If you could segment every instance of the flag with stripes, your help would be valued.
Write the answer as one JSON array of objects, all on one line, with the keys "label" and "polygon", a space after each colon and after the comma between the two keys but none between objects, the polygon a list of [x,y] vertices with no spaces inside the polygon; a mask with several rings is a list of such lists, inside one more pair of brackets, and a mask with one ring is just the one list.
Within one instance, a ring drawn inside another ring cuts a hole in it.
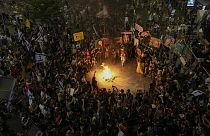
[{"label": "flag with stripes", "polygon": [[28,51],[30,50],[30,44],[26,39],[25,43],[26,42],[25,44]]},{"label": "flag with stripes", "polygon": [[30,106],[32,104],[33,100],[34,97],[32,92],[31,92],[28,88],[27,93],[29,104]]},{"label": "flag with stripes", "polygon": [[42,63],[46,61],[46,57],[47,55],[43,53],[37,53],[36,51],[35,56],[36,63]]},{"label": "flag with stripes", "polygon": [[18,33],[18,42],[21,42],[23,37],[23,34],[20,30]]}]

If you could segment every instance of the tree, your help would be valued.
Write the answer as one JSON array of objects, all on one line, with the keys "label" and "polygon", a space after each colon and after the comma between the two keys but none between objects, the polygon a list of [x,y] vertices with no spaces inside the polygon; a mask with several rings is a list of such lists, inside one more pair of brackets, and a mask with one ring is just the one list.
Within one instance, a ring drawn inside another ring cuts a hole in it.
[{"label": "tree", "polygon": [[43,22],[45,22],[52,18],[54,18],[61,15],[61,10],[63,6],[63,4],[62,0],[21,0],[17,2],[17,10],[21,13],[27,17],[29,17],[31,19],[39,20]]}]

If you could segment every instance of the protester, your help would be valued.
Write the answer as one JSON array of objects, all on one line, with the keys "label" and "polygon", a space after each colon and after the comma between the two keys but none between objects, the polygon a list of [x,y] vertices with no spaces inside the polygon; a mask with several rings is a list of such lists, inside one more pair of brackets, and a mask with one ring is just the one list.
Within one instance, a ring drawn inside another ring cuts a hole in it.
[{"label": "protester", "polygon": [[[54,24],[39,24],[30,20],[31,25],[30,28],[25,26],[25,19],[16,19],[11,17],[11,21],[18,20],[15,25],[15,35],[9,34],[4,30],[5,37],[12,40],[11,42],[3,42],[6,38],[0,39],[1,43],[0,75],[13,77],[17,79],[10,112],[15,113],[20,116],[25,131],[29,131],[35,124],[45,135],[87,136],[108,136],[161,135],[209,135],[209,94],[208,89],[205,84],[206,72],[200,63],[196,63],[195,59],[190,60],[190,64],[183,65],[180,61],[180,56],[161,43],[161,48],[156,48],[150,47],[147,39],[143,39],[140,44],[142,54],[141,58],[137,58],[138,62],[137,72],[152,79],[149,90],[126,90],[113,86],[111,91],[97,85],[97,79],[94,74],[92,81],[87,81],[86,76],[93,66],[97,66],[104,57],[97,58],[98,48],[90,48],[89,44],[93,38],[91,35],[82,42],[74,42],[72,35],[71,28],[66,28],[64,21],[60,18],[56,18]],[[144,8],[150,8],[151,14],[148,25],[145,29],[150,29],[151,36],[155,31],[159,37],[169,34],[172,35],[173,31],[164,29],[170,26],[163,26],[168,21],[162,21],[153,8],[156,4],[165,6],[158,10],[165,10],[166,3],[163,1],[157,1],[157,3],[150,3],[150,7],[145,7],[147,6],[145,2],[140,5]],[[112,60],[116,63],[122,61],[122,67],[126,67],[125,61],[130,61],[126,58],[127,52],[116,48],[117,49],[109,49],[117,54],[106,54],[105,58],[113,56]],[[84,27],[73,23],[86,20],[79,15],[71,16],[71,20],[73,28],[93,27],[85,23]],[[5,123],[5,115],[1,111],[0,118],[0,125]],[[2,134],[10,133],[3,128]],[[186,67],[190,72],[183,72]],[[90,16],[89,9],[85,13]],[[196,55],[203,51],[198,50]],[[195,63],[195,68],[191,65]],[[95,20],[98,19],[91,17]],[[95,33],[90,31],[89,33]]]}]

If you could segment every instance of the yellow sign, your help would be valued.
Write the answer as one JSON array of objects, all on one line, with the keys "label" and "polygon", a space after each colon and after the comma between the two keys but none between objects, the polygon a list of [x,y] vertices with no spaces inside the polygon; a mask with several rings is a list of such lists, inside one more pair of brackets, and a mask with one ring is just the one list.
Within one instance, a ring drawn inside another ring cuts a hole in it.
[{"label": "yellow sign", "polygon": [[78,32],[73,34],[74,40],[75,41],[79,41],[84,39],[84,35],[83,32]]},{"label": "yellow sign", "polygon": [[29,19],[26,19],[26,20],[25,24],[27,28],[30,28],[30,23]]}]

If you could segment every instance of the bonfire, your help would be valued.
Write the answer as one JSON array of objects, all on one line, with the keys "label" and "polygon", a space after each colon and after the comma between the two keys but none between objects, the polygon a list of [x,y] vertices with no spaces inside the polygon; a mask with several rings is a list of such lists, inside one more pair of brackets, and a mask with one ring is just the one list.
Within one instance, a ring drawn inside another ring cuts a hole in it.
[{"label": "bonfire", "polygon": [[105,80],[108,80],[112,78],[112,74],[110,68],[103,63],[102,64],[101,66],[103,67],[102,76]]}]

